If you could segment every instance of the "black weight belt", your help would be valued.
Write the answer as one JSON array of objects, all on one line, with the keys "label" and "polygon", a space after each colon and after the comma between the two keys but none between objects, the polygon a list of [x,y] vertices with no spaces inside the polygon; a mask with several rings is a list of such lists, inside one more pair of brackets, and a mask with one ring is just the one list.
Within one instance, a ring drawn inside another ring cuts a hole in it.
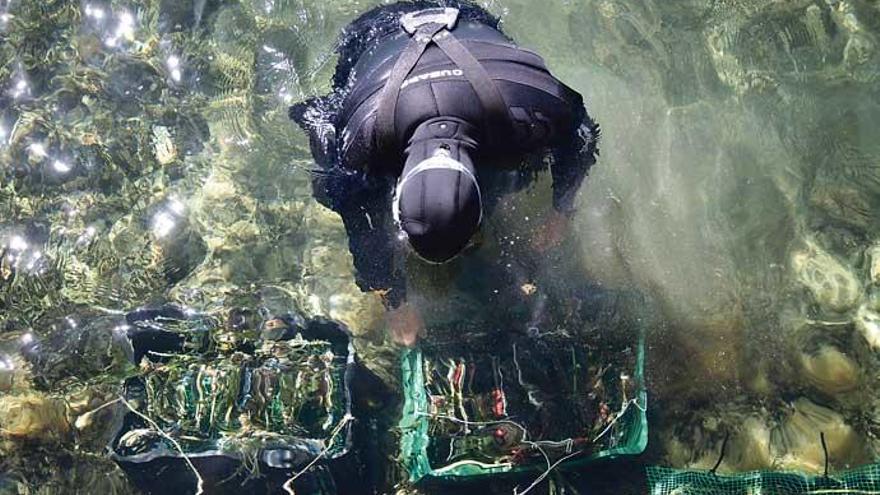
[{"label": "black weight belt", "polygon": [[395,119],[397,103],[402,85],[430,44],[435,43],[453,63],[461,70],[478,97],[486,117],[487,129],[495,129],[497,135],[505,135],[504,131],[512,127],[509,111],[501,93],[484,67],[458,39],[442,24],[431,23],[423,26],[418,29],[395,63],[378,100],[378,108],[374,130],[377,149],[384,153],[395,149],[396,129]]}]

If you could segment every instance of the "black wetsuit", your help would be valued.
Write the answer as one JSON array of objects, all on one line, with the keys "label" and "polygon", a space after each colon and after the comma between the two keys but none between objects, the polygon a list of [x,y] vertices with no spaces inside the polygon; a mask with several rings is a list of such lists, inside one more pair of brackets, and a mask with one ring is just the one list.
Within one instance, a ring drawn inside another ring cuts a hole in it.
[{"label": "black wetsuit", "polygon": [[312,152],[321,169],[316,173],[313,185],[317,200],[342,215],[361,290],[387,290],[386,304],[394,307],[405,298],[405,279],[402,267],[396,260],[397,231],[392,220],[391,203],[395,184],[402,171],[431,155],[438,146],[450,149],[453,158],[473,159],[483,197],[484,215],[489,213],[500,196],[526,187],[539,172],[549,167],[553,178],[553,207],[560,212],[572,212],[574,197],[595,157],[598,128],[585,112],[581,96],[551,75],[539,55],[518,47],[497,29],[498,20],[469,3],[444,1],[442,5],[461,9],[452,35],[481,65],[504,100],[504,111],[486,112],[487,102],[477,94],[463,64],[457,64],[435,43],[429,44],[400,87],[392,122],[376,123],[384,86],[398,58],[412,39],[398,24],[401,13],[437,6],[437,2],[398,3],[372,10],[350,24],[343,35],[333,93],[292,107],[290,115],[310,133]]}]

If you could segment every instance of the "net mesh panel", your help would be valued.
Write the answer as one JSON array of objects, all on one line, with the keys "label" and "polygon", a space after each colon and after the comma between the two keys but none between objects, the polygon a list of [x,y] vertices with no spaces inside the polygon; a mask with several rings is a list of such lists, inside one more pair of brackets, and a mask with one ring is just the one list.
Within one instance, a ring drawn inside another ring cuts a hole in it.
[{"label": "net mesh panel", "polygon": [[[448,436],[440,436],[431,428],[429,388],[426,384],[425,367],[426,360],[432,359],[432,348],[406,350],[402,357],[402,379],[405,400],[402,417],[399,425],[401,432],[401,463],[408,473],[411,481],[416,482],[424,478],[446,481],[457,481],[492,475],[512,474],[527,471],[541,471],[546,469],[546,463],[542,462],[520,464],[508,462],[438,462],[436,455],[431,455],[438,445],[448,441]],[[609,431],[595,447],[602,449],[589,451],[561,463],[558,468],[563,470],[582,466],[603,458],[642,453],[647,443],[646,392],[643,378],[644,360],[644,333],[640,328],[634,345],[635,357],[632,370],[628,370],[635,384],[635,395],[631,398],[633,404],[609,427]]]},{"label": "net mesh panel", "polygon": [[[149,349],[143,350],[140,375],[126,380],[125,397],[180,445],[186,454],[226,455],[237,458],[262,448],[290,448],[314,457],[324,448],[324,457],[334,458],[348,451],[350,429],[345,419],[350,412],[349,379],[354,360],[349,333],[333,322],[308,321],[305,327],[287,329],[294,335],[276,339],[262,339],[222,351],[217,343],[228,328],[209,318],[161,316],[132,322],[153,330],[146,342],[153,343],[183,334],[185,342],[200,342],[200,346],[181,346],[181,351],[157,353]],[[138,432],[150,426],[131,412],[130,419],[116,437],[112,449],[119,460],[145,462],[160,454],[165,457],[180,457],[176,447],[163,437],[138,438]],[[211,339],[189,337],[197,334],[211,334]],[[332,435],[336,425],[342,425],[341,434]]]},{"label": "net mesh panel", "polygon": [[826,476],[813,476],[795,472],[756,471],[732,475],[717,475],[707,471],[692,471],[653,466],[647,468],[647,477],[651,495],[700,495],[704,494],[723,495],[854,494],[880,494],[880,464],[872,464],[860,468]]}]

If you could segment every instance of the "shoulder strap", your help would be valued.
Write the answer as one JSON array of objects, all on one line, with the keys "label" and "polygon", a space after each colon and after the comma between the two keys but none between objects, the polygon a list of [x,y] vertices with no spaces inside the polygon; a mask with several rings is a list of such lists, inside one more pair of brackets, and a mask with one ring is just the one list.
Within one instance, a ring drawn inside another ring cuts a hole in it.
[{"label": "shoulder strap", "polygon": [[413,36],[408,44],[396,61],[386,82],[379,96],[374,132],[375,143],[379,151],[384,152],[395,148],[396,128],[395,120],[397,103],[402,85],[430,44],[434,42],[453,63],[460,68],[477,95],[483,109],[489,129],[496,129],[495,135],[512,135],[512,121],[507,104],[497,86],[481,63],[452,33],[457,13],[454,9],[446,9],[441,13],[430,10],[405,15],[401,20],[404,30]]},{"label": "shoulder strap", "polygon": [[379,97],[375,129],[376,144],[379,150],[387,150],[392,148],[396,132],[395,123],[396,108],[401,86],[431,42],[434,35],[445,28],[445,24],[431,23],[420,26],[398,58],[391,72]]},{"label": "shoulder strap", "polygon": [[451,32],[445,30],[436,34],[432,39],[437,45],[463,72],[466,78],[474,90],[482,106],[489,129],[496,129],[495,135],[512,135],[505,132],[510,130],[512,120],[509,113],[509,109],[499,89],[483,65],[473,55]]}]

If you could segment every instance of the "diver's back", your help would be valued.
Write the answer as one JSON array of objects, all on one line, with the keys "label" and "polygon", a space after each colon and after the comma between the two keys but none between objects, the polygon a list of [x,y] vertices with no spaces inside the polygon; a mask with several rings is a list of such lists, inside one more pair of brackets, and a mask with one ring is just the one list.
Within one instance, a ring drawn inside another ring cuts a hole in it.
[{"label": "diver's back", "polygon": [[[520,153],[554,145],[558,139],[567,135],[575,119],[573,108],[581,106],[580,96],[551,75],[539,55],[515,45],[499,31],[488,25],[473,21],[460,21],[451,32],[455,37],[483,67],[503,97],[513,123],[513,134],[488,128],[482,103],[466,72],[455,63],[436,44],[429,45],[401,85],[395,112],[397,151],[403,148],[418,125],[434,117],[455,117],[473,124],[481,134],[475,137],[481,144],[482,152]],[[376,149],[374,136],[377,111],[382,91],[400,54],[406,49],[411,37],[401,28],[398,33],[385,37],[364,53],[352,70],[351,88],[344,102],[339,125],[344,129],[341,149],[344,163],[350,168],[361,168],[364,163],[396,161],[392,153]]]}]

